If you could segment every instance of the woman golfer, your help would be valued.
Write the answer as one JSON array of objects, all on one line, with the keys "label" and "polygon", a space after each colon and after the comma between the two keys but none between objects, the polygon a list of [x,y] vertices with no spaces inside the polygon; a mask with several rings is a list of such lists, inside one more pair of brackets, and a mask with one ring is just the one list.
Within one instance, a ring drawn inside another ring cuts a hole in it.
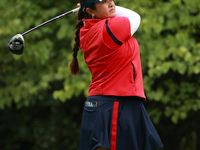
[{"label": "woman golfer", "polygon": [[144,92],[139,47],[136,39],[132,36],[137,30],[140,24],[140,16],[135,12],[128,9],[116,6],[113,0],[84,0],[80,2],[81,6],[78,15],[78,20],[76,25],[75,38],[75,42],[73,52],[73,58],[70,66],[72,75],[75,75],[79,70],[76,56],[79,48],[84,52],[85,61],[92,75],[92,81],[90,85],[88,98],[83,111],[82,121],[80,135],[79,150],[148,150],[157,149],[163,147],[162,143],[152,123],[147,114],[142,102],[146,99]]}]

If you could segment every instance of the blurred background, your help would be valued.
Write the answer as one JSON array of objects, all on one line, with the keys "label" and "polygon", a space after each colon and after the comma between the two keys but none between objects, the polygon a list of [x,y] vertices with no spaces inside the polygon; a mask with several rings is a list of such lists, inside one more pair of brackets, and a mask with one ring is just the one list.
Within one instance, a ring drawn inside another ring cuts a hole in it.
[{"label": "blurred background", "polygon": [[[74,77],[69,74],[69,65],[72,58],[73,35],[77,18],[77,13],[62,18],[40,28],[24,36],[25,42],[25,47],[23,55],[14,55],[7,50],[7,44],[11,37],[18,33],[22,33],[52,18],[75,8],[78,1],[60,0],[1,0],[0,3],[0,150],[78,150],[79,133],[83,104],[87,97],[88,87],[91,80],[91,77],[83,58],[83,54],[80,50],[78,56],[80,68],[80,74]],[[116,4],[133,10],[141,14],[142,22],[134,37],[139,41],[143,71],[144,85],[147,100],[144,104],[165,146],[166,150],[200,150],[200,77],[200,7],[199,0],[115,0]]]}]

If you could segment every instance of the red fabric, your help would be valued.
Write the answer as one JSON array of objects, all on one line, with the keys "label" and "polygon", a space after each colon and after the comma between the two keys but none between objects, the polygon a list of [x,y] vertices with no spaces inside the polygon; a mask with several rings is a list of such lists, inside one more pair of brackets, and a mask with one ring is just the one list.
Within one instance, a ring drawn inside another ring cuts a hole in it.
[{"label": "red fabric", "polygon": [[118,112],[119,102],[117,101],[115,102],[114,103],[113,110],[112,123],[111,138],[111,150],[116,150],[116,146],[117,134],[117,124]]},{"label": "red fabric", "polygon": [[[128,19],[124,17],[117,17],[108,19],[108,26],[111,31],[118,40],[123,43],[128,40],[131,36],[130,27],[130,23]],[[105,45],[110,48],[116,48],[121,46],[117,44],[116,44],[110,36],[107,31],[105,27],[103,29],[103,40]]]},{"label": "red fabric", "polygon": [[127,96],[136,96],[146,98],[144,93],[143,84],[142,72],[141,65],[139,48],[138,44],[135,38],[131,37],[130,28],[130,23],[128,19],[129,18],[121,17],[108,18],[108,26],[111,31],[115,37],[123,43],[121,46],[120,46],[115,43],[107,32],[106,27],[106,19],[102,20],[98,19],[84,19],[85,25],[81,28],[80,33],[80,48],[84,53],[85,61],[92,75],[92,81],[90,85],[89,92],[88,96],[97,95],[104,95]]}]

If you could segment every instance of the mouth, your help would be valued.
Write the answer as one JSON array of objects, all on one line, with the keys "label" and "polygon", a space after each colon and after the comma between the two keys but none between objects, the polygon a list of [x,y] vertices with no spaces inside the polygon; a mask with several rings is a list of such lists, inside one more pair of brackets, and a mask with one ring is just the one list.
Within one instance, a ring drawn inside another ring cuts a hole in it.
[{"label": "mouth", "polygon": [[115,9],[113,8],[108,12],[115,12]]}]

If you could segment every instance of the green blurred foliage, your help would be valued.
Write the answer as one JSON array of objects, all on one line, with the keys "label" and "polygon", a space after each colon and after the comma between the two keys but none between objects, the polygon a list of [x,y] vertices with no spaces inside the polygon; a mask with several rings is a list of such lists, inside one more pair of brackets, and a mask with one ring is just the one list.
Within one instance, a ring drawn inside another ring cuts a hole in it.
[{"label": "green blurred foliage", "polygon": [[152,113],[154,121],[158,123],[161,115],[168,117],[170,117],[173,123],[177,123],[181,120],[186,119],[189,112],[194,111],[198,111],[200,108],[200,88],[199,86],[200,82],[199,78],[200,68],[200,40],[199,36],[200,34],[200,6],[197,0],[187,1],[189,0],[157,1],[150,1],[142,0],[139,6],[141,7],[136,8],[142,17],[142,24],[137,34],[139,43],[140,43],[142,61],[144,76],[144,85],[146,94],[148,99],[160,103],[160,109],[156,112]]},{"label": "green blurred foliage", "polygon": [[[12,54],[7,51],[6,44],[12,36],[18,33],[22,33],[52,18],[76,7],[76,3],[64,1],[27,1],[9,1],[9,3],[1,1],[2,5],[1,16],[3,16],[1,24],[1,37],[4,41],[1,41],[1,75],[0,80],[1,84],[0,103],[0,108],[2,109],[6,106],[10,106],[14,102],[17,106],[19,108],[35,103],[35,97],[52,88],[53,94],[55,99],[59,99],[64,102],[69,99],[74,95],[78,96],[83,91],[87,91],[88,84],[86,82],[91,78],[85,75],[77,77],[72,77],[69,73],[69,64],[71,60],[71,54],[73,42],[73,36],[75,28],[76,18],[76,14],[72,14],[66,17],[42,27],[24,36],[25,42],[25,47],[23,55],[17,56]],[[83,62],[82,54],[80,52],[81,64],[81,73],[85,74],[85,66]]]},{"label": "green blurred foliage", "polygon": [[[42,27],[24,36],[25,42],[25,47],[23,55],[18,56],[10,53],[7,49],[7,43],[11,37],[18,33],[22,33],[52,18],[75,8],[78,1],[54,0],[0,0],[0,7],[0,108],[1,110],[0,115],[1,123],[0,127],[1,135],[8,135],[0,143],[3,150],[24,149],[39,150],[52,149],[77,149],[82,107],[82,103],[86,99],[91,76],[84,61],[83,53],[80,50],[78,57],[80,68],[80,74],[77,76],[71,76],[69,72],[69,65],[72,58],[73,37],[77,14],[72,14]],[[144,80],[144,86],[147,99],[145,103],[149,115],[161,134],[162,138],[169,149],[194,150],[199,149],[199,137],[197,136],[200,131],[197,118],[200,113],[200,81],[199,77],[200,71],[200,9],[199,0],[142,0],[138,1],[128,0],[116,0],[116,4],[134,10],[140,14],[142,18],[141,25],[135,35],[134,35],[138,41],[140,46]],[[72,118],[79,116],[77,119]],[[174,133],[176,136],[172,137]]]}]

